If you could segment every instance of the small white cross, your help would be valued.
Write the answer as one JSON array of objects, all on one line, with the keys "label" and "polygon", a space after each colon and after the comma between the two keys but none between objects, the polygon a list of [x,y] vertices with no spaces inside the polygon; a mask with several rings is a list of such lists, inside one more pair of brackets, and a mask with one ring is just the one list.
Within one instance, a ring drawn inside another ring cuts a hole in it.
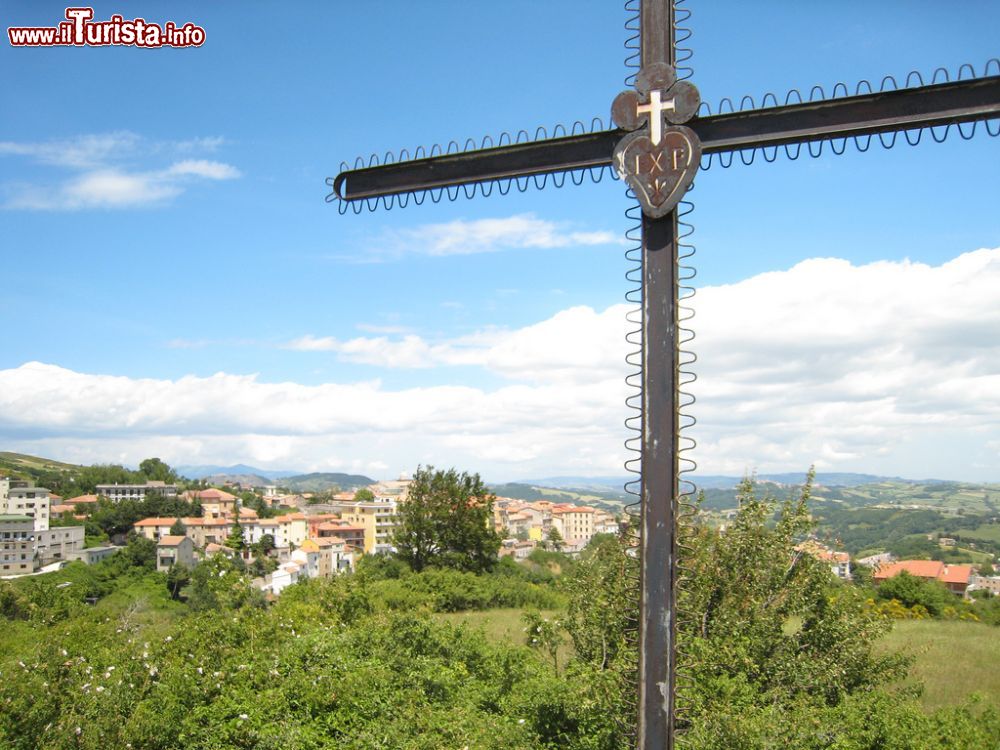
[{"label": "small white cross", "polygon": [[673,111],[675,108],[675,99],[672,97],[665,102],[661,102],[661,93],[658,89],[649,92],[649,104],[636,106],[637,116],[645,113],[649,113],[651,140],[654,145],[658,145],[662,136],[662,120],[663,112],[668,111]]}]

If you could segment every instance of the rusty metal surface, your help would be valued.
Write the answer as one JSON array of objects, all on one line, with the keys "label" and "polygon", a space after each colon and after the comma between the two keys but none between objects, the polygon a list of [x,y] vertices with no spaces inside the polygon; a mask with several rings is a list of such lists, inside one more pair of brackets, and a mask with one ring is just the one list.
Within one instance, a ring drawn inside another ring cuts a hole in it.
[{"label": "rusty metal surface", "polygon": [[640,647],[638,748],[642,750],[673,748],[673,722],[676,676],[676,609],[677,547],[676,541],[678,448],[677,345],[677,239],[676,212],[661,218],[642,217],[643,260],[643,399],[641,478],[642,513],[641,542],[642,576],[639,643]]},{"label": "rusty metal surface", "polygon": [[[758,147],[807,142],[842,137],[872,135],[912,128],[948,125],[1000,117],[1000,75],[915,88],[694,118],[687,124],[700,138],[704,154]],[[340,198],[348,201],[480,182],[610,165],[614,148],[627,131],[616,129],[607,131],[480,150],[342,172],[335,180],[335,191]]]},{"label": "rusty metal surface", "polygon": [[[643,404],[641,474],[642,521],[640,541],[641,581],[637,747],[641,750],[672,750],[674,745],[674,713],[676,674],[676,503],[678,463],[678,445],[677,214],[674,209],[661,216],[642,215],[643,290],[642,295],[642,400]],[[672,72],[675,64],[673,0],[641,0],[641,68],[654,74],[664,63]],[[644,86],[656,83],[650,79]]]}]

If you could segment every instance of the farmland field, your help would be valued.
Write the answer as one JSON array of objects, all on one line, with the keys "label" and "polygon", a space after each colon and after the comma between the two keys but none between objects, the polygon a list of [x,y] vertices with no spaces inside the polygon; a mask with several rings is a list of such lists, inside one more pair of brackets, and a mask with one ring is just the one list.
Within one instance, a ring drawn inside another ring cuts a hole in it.
[{"label": "farmland field", "polygon": [[911,671],[911,679],[922,681],[925,689],[922,698],[923,708],[930,710],[964,703],[973,692],[981,695],[984,704],[1000,709],[1000,635],[1000,628],[971,622],[924,620],[903,620],[896,623],[893,630],[881,644],[882,648],[911,653],[917,657]]}]

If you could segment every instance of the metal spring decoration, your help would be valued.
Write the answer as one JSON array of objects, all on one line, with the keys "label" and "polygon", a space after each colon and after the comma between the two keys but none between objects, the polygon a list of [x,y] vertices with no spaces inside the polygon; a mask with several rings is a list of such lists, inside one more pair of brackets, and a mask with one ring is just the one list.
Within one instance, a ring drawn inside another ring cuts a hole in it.
[{"label": "metal spring decoration", "polygon": [[[339,213],[384,210],[422,204],[428,199],[433,203],[510,193],[512,189],[522,193],[532,189],[601,183],[605,178],[619,180],[618,174],[609,166],[597,166],[573,170],[494,180],[353,200],[342,200],[342,177],[326,178],[330,190],[325,201],[336,202]],[[805,96],[799,89],[792,89],[782,96],[769,92],[757,99],[749,95],[741,97],[738,104],[731,98],[722,98],[714,108],[703,101],[698,116],[704,117],[772,108],[794,104],[823,102],[861,95],[905,90],[922,86],[976,78],[976,68],[966,62],[953,75],[946,68],[938,68],[929,77],[913,70],[900,80],[891,75],[883,77],[877,87],[866,79],[852,86],[839,81],[828,92],[821,85],[813,86]],[[466,153],[516,144],[530,143],[580,135],[613,132],[602,118],[595,117],[588,123],[578,120],[567,126],[558,124],[550,128],[539,126],[533,131],[502,132],[496,137],[488,135],[478,140],[472,138],[408,150],[358,157],[352,163],[340,162],[341,173],[445,155]],[[773,162],[782,154],[793,161],[806,154],[814,158],[822,156],[827,144],[834,155],[844,154],[849,140],[859,152],[867,152],[874,140],[886,149],[893,148],[899,140],[899,132],[831,138],[795,144],[757,147],[702,155],[700,169],[707,170],[713,167],[730,168],[737,160],[746,166],[755,162],[758,151],[766,162]],[[905,141],[912,146],[919,144],[927,130],[935,143],[943,143],[954,129],[963,140],[971,140],[981,128],[991,137],[1000,136],[1000,118],[947,125],[915,128],[902,131]],[[624,42],[628,53],[626,63],[632,71],[626,78],[626,83],[634,81],[637,62],[639,0],[627,0],[625,7],[630,14],[624,28],[631,36]],[[982,78],[1000,76],[1000,58],[991,58],[982,67]],[[685,6],[687,0],[679,0],[674,4],[677,17],[685,23],[692,13]],[[676,38],[682,43],[691,37],[691,29],[677,25],[675,29]],[[693,54],[689,48],[677,46],[678,61],[689,63]],[[689,64],[678,68],[678,79],[690,78],[693,71]]]}]

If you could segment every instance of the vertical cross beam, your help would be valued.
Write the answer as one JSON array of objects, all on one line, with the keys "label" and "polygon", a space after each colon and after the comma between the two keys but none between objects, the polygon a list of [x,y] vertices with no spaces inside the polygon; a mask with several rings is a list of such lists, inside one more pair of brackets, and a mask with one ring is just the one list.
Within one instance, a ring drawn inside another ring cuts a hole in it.
[{"label": "vertical cross beam", "polygon": [[[678,354],[677,215],[675,209],[659,219],[642,215],[642,257],[643,273],[642,296],[642,398],[643,404],[641,474],[641,598],[639,640],[638,750],[673,750],[676,653],[676,527],[678,455],[678,401],[677,394]],[[675,66],[673,0],[641,0],[641,61],[644,68],[660,61]]]}]

